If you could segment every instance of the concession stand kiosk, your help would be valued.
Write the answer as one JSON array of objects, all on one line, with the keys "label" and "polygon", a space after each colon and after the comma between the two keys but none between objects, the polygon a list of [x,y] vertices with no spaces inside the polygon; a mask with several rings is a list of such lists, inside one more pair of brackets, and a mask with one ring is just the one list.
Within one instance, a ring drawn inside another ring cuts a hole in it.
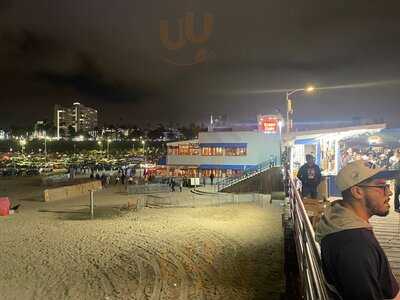
[{"label": "concession stand kiosk", "polygon": [[319,194],[321,198],[327,198],[340,196],[335,183],[335,179],[338,172],[344,164],[342,157],[344,145],[343,140],[357,139],[359,136],[367,134],[376,134],[387,126],[384,124],[372,124],[370,125],[356,126],[309,131],[291,132],[285,139],[285,143],[289,150],[290,164],[290,171],[295,177],[299,169],[305,162],[305,155],[312,154],[315,158],[316,164],[320,166],[323,179],[319,187]]}]

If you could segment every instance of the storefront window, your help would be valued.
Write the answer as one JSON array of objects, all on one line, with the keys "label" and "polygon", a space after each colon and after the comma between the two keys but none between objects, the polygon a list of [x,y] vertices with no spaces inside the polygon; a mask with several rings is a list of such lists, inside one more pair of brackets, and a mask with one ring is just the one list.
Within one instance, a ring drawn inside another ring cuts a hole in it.
[{"label": "storefront window", "polygon": [[334,174],[337,172],[336,159],[336,152],[340,150],[336,149],[337,146],[338,148],[337,142],[336,140],[327,138],[325,139],[321,139],[320,143],[321,151],[321,157],[320,166],[323,171],[323,174],[327,175],[328,174]]},{"label": "storefront window", "polygon": [[202,147],[202,152],[201,152],[203,156],[222,156],[224,151],[223,152],[224,148],[220,147]]},{"label": "storefront window", "polygon": [[210,149],[212,148],[209,147],[202,147],[201,150],[201,155],[203,156],[207,156],[212,155],[209,153],[211,153]]},{"label": "storefront window", "polygon": [[198,144],[190,144],[189,147],[189,155],[200,155],[200,149]]},{"label": "storefront window", "polygon": [[202,170],[200,174],[201,176],[208,177],[213,173],[215,177],[221,178],[233,176],[240,176],[243,172],[238,170],[224,169],[214,169],[212,170]]},{"label": "storefront window", "polygon": [[214,155],[218,156],[222,156],[223,154],[223,148],[221,147],[215,147],[214,150],[215,148],[214,153],[215,153]]},{"label": "storefront window", "polygon": [[181,155],[189,155],[189,145],[179,145],[179,150],[178,154]]},{"label": "storefront window", "polygon": [[175,146],[169,146],[168,149],[168,155],[200,155],[200,149],[198,145],[199,144],[181,144],[183,145]]},{"label": "storefront window", "polygon": [[225,155],[228,156],[246,156],[247,154],[247,149],[245,148],[225,148]]},{"label": "storefront window", "polygon": [[178,146],[169,146],[168,149],[168,155],[178,155]]},{"label": "storefront window", "polygon": [[225,173],[225,170],[213,169],[215,170],[204,170],[200,173],[203,175],[201,176],[208,177],[212,174],[211,173],[215,176],[213,177],[221,178],[219,177],[224,177]]}]

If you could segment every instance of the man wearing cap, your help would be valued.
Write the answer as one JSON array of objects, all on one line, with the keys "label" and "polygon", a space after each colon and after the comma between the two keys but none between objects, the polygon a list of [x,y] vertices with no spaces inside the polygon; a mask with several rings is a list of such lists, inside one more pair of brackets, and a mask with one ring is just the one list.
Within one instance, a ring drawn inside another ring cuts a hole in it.
[{"label": "man wearing cap", "polygon": [[387,257],[375,237],[369,219],[373,216],[388,216],[390,206],[389,201],[392,193],[386,180],[398,176],[396,171],[388,171],[384,168],[377,168],[369,162],[359,160],[350,163],[340,170],[336,179],[336,183],[342,194],[343,200],[333,202],[326,210],[317,227],[316,238],[321,245],[322,267],[328,285],[334,288],[344,300],[371,299],[400,299],[399,286],[391,270]]},{"label": "man wearing cap", "polygon": [[317,188],[321,181],[321,172],[319,166],[315,162],[315,158],[310,154],[306,154],[306,162],[299,170],[297,176],[302,183],[302,196],[305,197],[309,196],[312,198],[317,198]]}]

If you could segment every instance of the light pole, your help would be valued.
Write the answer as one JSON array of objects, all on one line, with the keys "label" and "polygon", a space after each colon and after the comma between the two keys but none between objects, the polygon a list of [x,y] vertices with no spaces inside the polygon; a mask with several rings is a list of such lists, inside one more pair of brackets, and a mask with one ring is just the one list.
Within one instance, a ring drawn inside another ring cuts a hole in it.
[{"label": "light pole", "polygon": [[144,159],[144,163],[146,164],[146,160],[145,147],[145,140],[142,140],[143,150]]},{"label": "light pole", "polygon": [[286,118],[286,133],[289,134],[293,126],[293,112],[292,101],[289,97],[295,93],[297,92],[301,92],[305,91],[306,92],[310,92],[314,91],[315,88],[312,86],[310,86],[306,88],[296,89],[291,91],[287,91],[286,94],[287,113]]},{"label": "light pole", "polygon": [[136,138],[132,139],[132,152],[134,155],[135,147],[135,143],[136,139],[134,139]]},{"label": "light pole", "polygon": [[100,141],[97,142],[101,151],[103,150],[102,146],[102,142]]},{"label": "light pole", "polygon": [[44,149],[45,161],[47,158],[47,136],[45,132],[44,141]]},{"label": "light pole", "polygon": [[26,146],[26,140],[25,139],[21,139],[20,142],[20,144],[22,148],[22,154],[24,154],[25,144]]},{"label": "light pole", "polygon": [[110,146],[111,139],[107,139],[107,156],[109,156],[109,144]]}]

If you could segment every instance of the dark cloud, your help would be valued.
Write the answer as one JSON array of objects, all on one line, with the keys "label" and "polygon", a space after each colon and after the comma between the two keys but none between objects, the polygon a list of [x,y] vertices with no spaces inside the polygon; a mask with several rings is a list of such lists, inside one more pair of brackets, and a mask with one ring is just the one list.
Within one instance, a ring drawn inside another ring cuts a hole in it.
[{"label": "dark cloud", "polygon": [[69,73],[59,73],[47,71],[38,72],[35,74],[37,79],[44,80],[53,87],[63,86],[75,89],[79,94],[101,100],[114,102],[115,103],[127,101],[132,103],[136,103],[141,99],[149,95],[144,86],[135,89],[133,86],[128,87],[123,85],[121,82],[115,82],[107,81],[96,64],[93,59],[84,54],[80,54],[79,56],[80,63],[76,71]]},{"label": "dark cloud", "polygon": [[[187,122],[206,119],[208,113],[227,113],[234,120],[246,119],[260,112],[273,112],[276,107],[284,111],[284,96],[280,94],[250,95],[233,95],[235,90],[299,88],[310,82],[322,86],[396,79],[400,78],[399,64],[400,40],[400,5],[398,1],[321,1],[317,0],[297,1],[213,1],[209,0],[195,1],[119,1],[112,4],[107,0],[87,1],[52,1],[38,0],[34,2],[0,1],[0,75],[3,85],[0,101],[9,103],[9,109],[0,111],[0,125],[17,120],[18,116],[11,117],[9,113],[14,105],[34,101],[33,113],[24,115],[24,122],[31,122],[43,115],[50,114],[55,103],[72,103],[76,98],[99,109],[105,122],[122,119],[134,123],[153,121],[172,121]],[[379,108],[379,113],[395,120],[398,111],[388,107],[396,107],[400,87],[372,87],[345,91],[333,90],[321,91],[310,100],[302,95],[296,95],[298,102],[297,117],[302,118],[324,115],[331,118],[360,114],[374,116]],[[181,49],[167,50],[160,39],[160,20],[169,21],[171,37],[178,38],[178,19],[191,12],[195,13],[195,28],[197,33],[202,31],[201,17],[206,13],[213,15],[213,27],[208,41],[200,45],[188,44]],[[191,64],[199,53],[213,54],[202,63]],[[165,57],[187,65],[183,66],[167,63]],[[385,103],[388,108],[380,106],[375,103]]]}]

